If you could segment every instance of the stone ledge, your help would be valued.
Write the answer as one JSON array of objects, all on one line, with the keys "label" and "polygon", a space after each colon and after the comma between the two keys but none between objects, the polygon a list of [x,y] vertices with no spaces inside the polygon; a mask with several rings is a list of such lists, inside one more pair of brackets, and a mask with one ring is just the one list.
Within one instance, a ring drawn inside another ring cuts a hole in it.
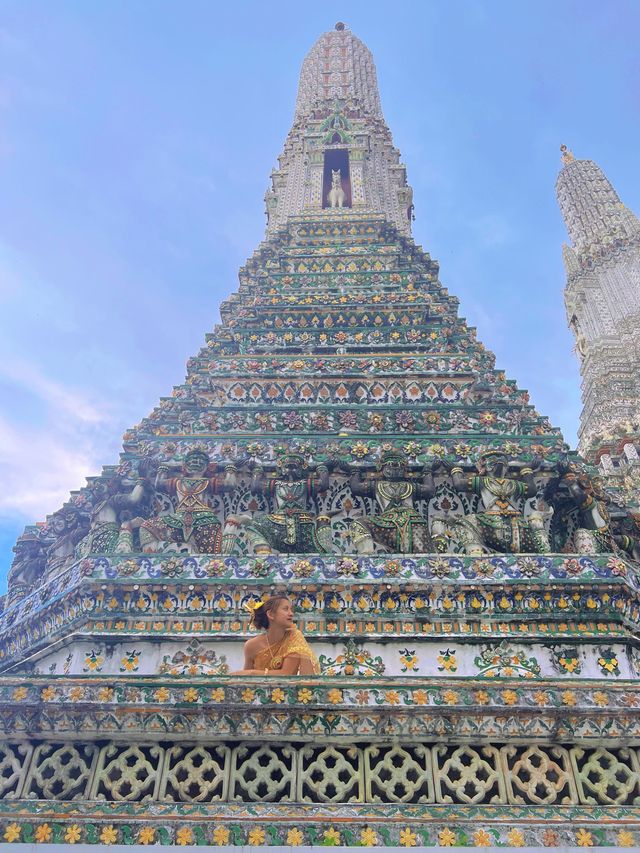
[{"label": "stone ledge", "polygon": [[0,838],[14,842],[68,844],[81,842],[94,845],[133,844],[156,845],[275,846],[369,846],[415,848],[436,847],[505,848],[535,847],[540,848],[629,847],[635,849],[640,842],[640,810],[635,807],[522,807],[406,806],[390,807],[346,805],[324,807],[299,804],[275,805],[181,804],[165,806],[155,803],[151,814],[148,804],[80,803],[52,803],[43,801],[4,801],[0,808]]},{"label": "stone ledge", "polygon": [[488,555],[484,558],[459,555],[387,555],[353,556],[301,554],[258,557],[240,557],[216,555],[151,555],[129,554],[91,557],[81,562],[83,574],[95,580],[135,579],[168,580],[211,580],[218,583],[226,581],[289,583],[299,587],[309,584],[386,582],[393,585],[426,582],[439,583],[443,585],[477,583],[481,585],[527,583],[583,583],[590,581],[625,582],[631,589],[640,590],[640,581],[637,568],[630,562],[615,554],[592,555]]},{"label": "stone ledge", "polygon": [[170,733],[186,737],[208,733],[222,738],[261,739],[367,738],[383,736],[466,739],[476,736],[552,740],[581,738],[640,739],[640,697],[635,680],[609,684],[601,680],[585,686],[584,680],[525,682],[521,680],[464,679],[452,680],[411,678],[365,679],[285,677],[267,686],[260,677],[171,678],[154,676],[113,678],[93,675],[70,677],[62,676],[0,677],[0,730],[6,735],[55,733],[84,737],[135,735],[158,740]]}]

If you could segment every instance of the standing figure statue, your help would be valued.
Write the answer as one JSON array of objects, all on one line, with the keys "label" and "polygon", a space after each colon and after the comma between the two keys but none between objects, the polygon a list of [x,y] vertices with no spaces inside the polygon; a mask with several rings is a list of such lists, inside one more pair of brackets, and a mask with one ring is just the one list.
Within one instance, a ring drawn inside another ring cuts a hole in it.
[{"label": "standing figure statue", "polygon": [[377,543],[387,553],[434,553],[436,549],[429,532],[428,521],[413,507],[416,499],[429,499],[436,492],[432,470],[425,473],[421,483],[411,478],[403,454],[397,451],[387,451],[382,454],[378,467],[380,474],[378,478],[369,477],[364,480],[358,470],[353,474],[349,483],[352,494],[375,499],[380,511],[377,515],[355,519],[351,527],[351,539],[358,554],[373,554]]},{"label": "standing figure statue", "polygon": [[631,511],[628,507],[612,509],[611,516],[611,526],[613,538],[618,547],[624,551],[630,558],[637,562],[640,562],[640,514],[636,512]]},{"label": "standing figure statue", "polygon": [[26,530],[18,539],[13,549],[15,555],[8,574],[8,583],[7,606],[10,606],[32,592],[38,585],[44,574],[46,563],[46,555],[44,545],[39,533]]},{"label": "standing figure statue", "polygon": [[75,548],[88,532],[90,519],[88,514],[72,504],[66,504],[62,509],[54,513],[47,525],[49,529],[47,538],[50,544],[47,550],[47,573],[52,573],[62,568],[72,561],[75,554]]},{"label": "standing figure statue", "polygon": [[209,501],[212,496],[236,489],[236,469],[234,465],[226,465],[224,478],[209,475],[210,460],[206,451],[192,450],[185,457],[180,476],[170,478],[167,466],[159,467],[155,487],[175,496],[176,501],[175,512],[161,515],[141,522],[138,518],[129,523],[130,527],[139,526],[141,547],[144,553],[156,553],[177,546],[178,550],[186,550],[190,553],[220,553],[222,544],[222,526]]},{"label": "standing figure statue", "polygon": [[568,494],[570,504],[577,509],[577,527],[573,534],[573,547],[576,553],[594,554],[616,552],[618,548],[611,528],[606,496],[599,477],[590,478],[584,471],[580,471],[573,463],[560,462],[557,467],[560,478],[555,488],[558,498]]},{"label": "standing figure statue", "polygon": [[316,477],[305,476],[305,461],[302,455],[290,452],[278,462],[278,469],[274,477],[265,477],[261,467],[255,468],[250,491],[269,495],[274,501],[274,512],[258,514],[252,517],[248,515],[230,516],[225,524],[225,552],[230,553],[241,527],[245,532],[249,546],[254,554],[291,553],[322,553],[331,551],[331,529],[330,518],[325,515],[316,516],[314,511],[308,508],[311,499],[327,491],[329,484],[329,473],[326,466],[321,465],[316,468]]},{"label": "standing figure statue", "polygon": [[454,467],[451,471],[454,488],[459,492],[479,495],[481,509],[456,521],[453,526],[465,553],[476,556],[491,552],[504,553],[549,553],[551,548],[545,524],[548,511],[537,510],[525,519],[520,502],[537,495],[537,488],[532,469],[539,466],[540,460],[533,461],[532,466],[510,471],[508,455],[500,451],[488,451],[481,455],[476,476],[467,476],[461,467]]},{"label": "standing figure statue", "polygon": [[327,199],[331,208],[343,208],[346,195],[342,185],[341,173],[340,169],[336,170],[332,170],[332,186],[327,196]]},{"label": "standing figure statue", "polygon": [[[143,477],[139,477],[132,485],[130,480],[126,486],[123,477],[115,476],[106,483],[98,482],[93,489],[94,504],[91,510],[90,531],[76,547],[76,556],[83,557],[91,553],[102,554],[133,550],[129,532],[126,528],[121,533],[121,522],[124,521],[123,514],[140,504],[145,497],[149,486],[148,481]],[[130,547],[122,547],[122,539]],[[126,493],[121,490],[130,487]]]}]

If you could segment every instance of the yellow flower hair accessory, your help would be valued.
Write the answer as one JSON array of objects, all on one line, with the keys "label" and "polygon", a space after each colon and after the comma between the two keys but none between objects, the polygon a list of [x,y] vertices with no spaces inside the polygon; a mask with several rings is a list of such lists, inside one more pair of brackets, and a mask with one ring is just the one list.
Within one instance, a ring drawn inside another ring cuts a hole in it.
[{"label": "yellow flower hair accessory", "polygon": [[253,601],[247,602],[244,606],[246,610],[250,613],[250,626],[255,628],[256,626],[255,621],[257,612],[263,607],[265,601],[261,600],[257,602]]}]

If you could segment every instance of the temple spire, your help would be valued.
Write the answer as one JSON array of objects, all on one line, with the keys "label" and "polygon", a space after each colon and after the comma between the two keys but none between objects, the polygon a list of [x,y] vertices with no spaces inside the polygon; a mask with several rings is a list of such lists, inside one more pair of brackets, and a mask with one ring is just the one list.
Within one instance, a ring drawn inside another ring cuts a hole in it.
[{"label": "temple spire", "polygon": [[343,215],[345,211],[381,214],[404,235],[410,235],[413,215],[413,192],[407,182],[406,171],[382,115],[375,65],[370,50],[340,21],[334,29],[321,35],[304,59],[301,71],[293,125],[287,137],[277,170],[272,173],[272,184],[266,193],[267,235],[272,237],[291,217],[326,211],[328,215]]},{"label": "temple spire", "polygon": [[640,231],[640,221],[625,208],[613,186],[596,163],[590,160],[576,159],[565,144],[561,148],[563,165],[556,183],[557,199],[575,251],[586,258],[590,255],[599,256],[618,240],[629,238]]},{"label": "temple spire", "polygon": [[597,164],[590,160],[576,159],[564,144],[561,148],[562,166],[556,183],[557,199],[573,245],[563,247],[563,258],[567,274],[565,301],[569,326],[576,338],[576,351],[580,359],[583,407],[579,436],[579,449],[586,456],[597,461],[610,457],[610,449],[624,437],[637,434],[640,417],[640,357],[636,346],[640,330],[640,221],[621,201],[614,187]]}]

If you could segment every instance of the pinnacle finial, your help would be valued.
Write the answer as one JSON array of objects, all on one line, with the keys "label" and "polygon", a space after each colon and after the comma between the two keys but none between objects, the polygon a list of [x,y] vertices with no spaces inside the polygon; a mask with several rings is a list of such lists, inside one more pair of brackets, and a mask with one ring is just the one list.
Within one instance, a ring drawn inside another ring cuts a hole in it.
[{"label": "pinnacle finial", "polygon": [[322,34],[305,57],[301,70],[296,107],[296,120],[316,109],[319,102],[333,102],[337,96],[341,102],[357,100],[360,108],[369,114],[382,118],[375,68],[371,52],[353,33],[344,22],[338,20],[333,29]]},{"label": "pinnacle finial", "polygon": [[570,149],[563,143],[560,147],[562,163],[566,165],[571,162],[575,159],[574,155]]}]

